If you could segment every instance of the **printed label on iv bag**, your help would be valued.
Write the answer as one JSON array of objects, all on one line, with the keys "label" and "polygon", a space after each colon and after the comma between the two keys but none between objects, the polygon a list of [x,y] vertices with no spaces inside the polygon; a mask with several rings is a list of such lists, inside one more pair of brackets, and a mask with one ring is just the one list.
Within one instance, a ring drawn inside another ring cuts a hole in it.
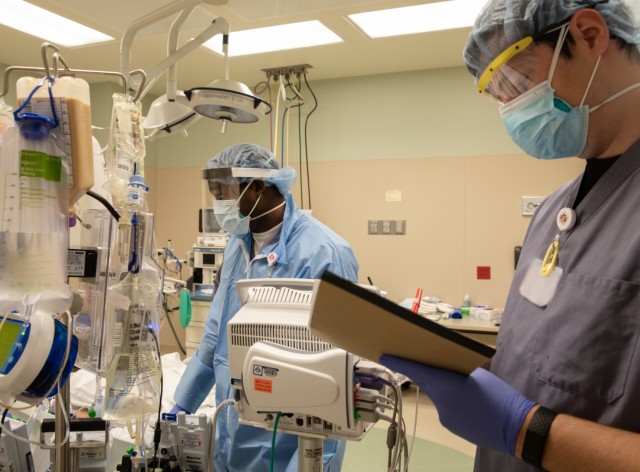
[{"label": "printed label on iv bag", "polygon": [[562,275],[563,270],[556,266],[550,274],[545,276],[540,273],[540,269],[543,261],[539,259],[534,259],[529,266],[526,274],[519,288],[520,294],[525,298],[539,307],[543,307],[547,306],[553,297]]},{"label": "printed label on iv bag", "polygon": [[[58,97],[54,97],[53,100],[59,125],[51,131],[56,144],[60,149],[67,164],[68,180],[68,184],[71,185],[73,181],[73,169],[70,163],[72,152],[71,135],[71,131],[69,119],[69,104],[67,98]],[[53,118],[51,110],[51,102],[49,97],[40,97],[34,96],[29,103],[28,107],[32,112]]]},{"label": "printed label on iv bag", "polygon": [[[71,301],[71,292],[66,282],[66,249],[68,245],[68,234],[66,212],[66,177],[61,158],[41,151],[17,149],[19,143],[16,128],[11,128],[3,137],[6,141],[0,153],[0,159],[3,163],[2,176],[2,198],[0,242],[0,311],[23,311],[27,305],[37,304],[40,309],[53,312],[61,312],[69,308]],[[11,152],[16,152],[17,159],[11,156]]]}]

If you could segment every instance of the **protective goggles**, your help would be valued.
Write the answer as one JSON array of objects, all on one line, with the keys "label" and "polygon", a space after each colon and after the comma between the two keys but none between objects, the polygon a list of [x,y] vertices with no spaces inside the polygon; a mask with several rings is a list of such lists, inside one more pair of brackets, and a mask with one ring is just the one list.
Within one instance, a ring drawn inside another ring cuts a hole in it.
[{"label": "protective goggles", "polygon": [[535,48],[529,47],[532,43],[535,45],[533,37],[529,36],[515,43],[500,54],[492,61],[479,78],[477,85],[479,92],[489,96],[504,104],[516,98],[536,85],[532,79],[535,75],[539,75],[539,69],[541,65],[541,59]]},{"label": "protective goggles", "polygon": [[254,179],[266,179],[274,175],[277,171],[276,169],[254,168],[210,168],[208,169],[203,169],[202,173],[203,181],[206,181],[210,194],[217,200],[230,200],[239,198],[241,191],[241,184],[246,184],[250,182]]}]

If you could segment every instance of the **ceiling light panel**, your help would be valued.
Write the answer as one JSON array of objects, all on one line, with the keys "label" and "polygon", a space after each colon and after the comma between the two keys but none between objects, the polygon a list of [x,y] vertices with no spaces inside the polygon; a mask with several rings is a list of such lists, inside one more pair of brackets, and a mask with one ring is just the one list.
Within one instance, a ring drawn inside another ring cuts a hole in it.
[{"label": "ceiling light panel", "polygon": [[349,19],[354,23],[368,36],[372,38],[379,38],[461,28],[471,26],[482,7],[486,4],[486,0],[451,0],[412,6],[395,8],[348,15]]},{"label": "ceiling light panel", "polygon": [[21,0],[2,0],[2,12],[0,16],[0,24],[51,42],[59,46],[74,47],[114,40],[112,37],[34,5]]},{"label": "ceiling light panel", "polygon": [[[229,56],[239,56],[308,47],[344,42],[340,37],[317,20],[307,21],[240,31],[230,33],[229,46]],[[219,54],[223,54],[221,36],[216,36],[202,45]]]}]

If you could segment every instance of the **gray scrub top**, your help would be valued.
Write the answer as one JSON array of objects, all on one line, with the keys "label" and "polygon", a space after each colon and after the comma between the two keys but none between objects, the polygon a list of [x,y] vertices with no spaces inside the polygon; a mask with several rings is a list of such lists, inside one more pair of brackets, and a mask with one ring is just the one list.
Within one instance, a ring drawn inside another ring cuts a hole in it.
[{"label": "gray scrub top", "polygon": [[[524,276],[533,258],[543,259],[550,243],[559,231],[555,220],[561,208],[572,206],[579,188],[582,176],[558,189],[538,208],[529,227],[504,311],[497,343],[497,352],[491,363],[491,370],[525,396],[551,409],[619,428],[640,432],[640,349],[637,345],[640,326],[640,140],[614,163],[598,181],[576,208],[577,222],[573,229],[560,234],[558,265],[564,271],[554,296],[546,307],[539,307],[522,297],[519,290]],[[475,471],[531,471],[536,469],[506,454],[478,448]]]}]

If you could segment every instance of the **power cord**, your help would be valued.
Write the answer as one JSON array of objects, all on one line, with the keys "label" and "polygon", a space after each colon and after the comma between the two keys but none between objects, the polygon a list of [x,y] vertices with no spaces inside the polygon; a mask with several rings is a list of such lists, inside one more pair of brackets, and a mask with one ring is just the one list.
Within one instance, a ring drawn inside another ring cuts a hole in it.
[{"label": "power cord", "polygon": [[98,194],[88,189],[87,194],[88,195],[97,200],[108,210],[117,221],[120,219],[120,215],[115,209],[105,198]]}]

